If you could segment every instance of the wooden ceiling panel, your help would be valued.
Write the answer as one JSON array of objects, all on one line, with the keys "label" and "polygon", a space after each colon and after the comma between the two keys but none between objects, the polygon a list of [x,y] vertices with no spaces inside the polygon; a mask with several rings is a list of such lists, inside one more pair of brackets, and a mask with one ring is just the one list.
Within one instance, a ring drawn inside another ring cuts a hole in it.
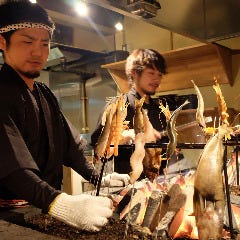
[{"label": "wooden ceiling panel", "polygon": [[[233,85],[232,72],[232,62],[231,58],[232,54],[231,50],[216,44],[201,44],[192,47],[184,48],[162,53],[166,61],[167,65],[167,74],[163,78],[160,86],[156,91],[165,91],[192,88],[191,80],[194,80],[198,86],[209,86],[213,84],[213,78],[217,76],[219,83],[223,83]],[[129,90],[129,86],[125,72],[125,61],[108,64],[101,66],[108,69],[114,80],[119,88],[120,92],[126,92]]]}]

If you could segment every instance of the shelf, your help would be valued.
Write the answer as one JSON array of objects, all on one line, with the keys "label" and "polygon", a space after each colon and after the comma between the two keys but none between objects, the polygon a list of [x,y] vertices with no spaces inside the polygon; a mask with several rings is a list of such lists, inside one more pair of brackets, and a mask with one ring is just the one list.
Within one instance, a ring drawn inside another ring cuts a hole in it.
[{"label": "shelf", "polygon": [[[167,67],[167,74],[163,76],[161,84],[157,90],[159,92],[191,88],[193,87],[191,80],[194,80],[199,87],[204,86],[211,86],[213,83],[213,77],[216,76],[220,84],[228,84],[233,85],[232,72],[232,54],[231,49],[215,44],[210,43],[208,44],[201,44],[190,47],[178,49],[162,53],[166,61]],[[102,65],[102,68],[107,68],[121,92],[127,92],[129,89],[129,84],[125,72],[125,66],[126,60],[118,62]]]}]

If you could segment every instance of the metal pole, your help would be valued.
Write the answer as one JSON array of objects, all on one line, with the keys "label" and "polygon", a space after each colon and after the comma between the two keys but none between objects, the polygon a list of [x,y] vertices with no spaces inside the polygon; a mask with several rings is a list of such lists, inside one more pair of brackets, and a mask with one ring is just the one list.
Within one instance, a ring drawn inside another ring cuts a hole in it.
[{"label": "metal pole", "polygon": [[236,150],[235,154],[236,152],[236,166],[237,180],[237,184],[239,187],[239,167],[238,156],[239,146],[236,146],[235,150]]},{"label": "metal pole", "polygon": [[227,146],[225,146],[223,160],[223,166],[225,182],[226,193],[227,203],[228,212],[229,222],[230,233],[231,239],[234,239],[234,233],[232,219],[232,214],[231,207],[230,194],[228,182],[227,167]]},{"label": "metal pole", "polygon": [[97,186],[96,196],[99,196],[100,189],[101,187],[101,183],[102,179],[105,166],[106,162],[107,162],[107,158],[104,156],[101,160],[103,164],[101,170],[98,181]]},{"label": "metal pole", "polygon": [[82,125],[83,123],[82,129],[83,133],[88,133],[89,131],[87,115],[87,104],[88,98],[86,94],[86,80],[82,79],[81,81],[80,79],[81,87],[81,93],[82,109]]}]

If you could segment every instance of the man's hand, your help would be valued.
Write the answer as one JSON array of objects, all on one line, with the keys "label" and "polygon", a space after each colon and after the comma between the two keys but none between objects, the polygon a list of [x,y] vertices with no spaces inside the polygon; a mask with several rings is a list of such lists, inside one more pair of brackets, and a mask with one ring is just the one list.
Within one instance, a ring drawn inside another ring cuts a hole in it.
[{"label": "man's hand", "polygon": [[107,224],[108,218],[112,216],[113,211],[112,210],[113,203],[109,198],[105,197],[100,197],[84,194],[72,196],[65,193],[60,193],[50,205],[50,209],[48,213],[57,219],[69,225],[77,228],[81,230],[92,231],[99,231],[103,226]]},{"label": "man's hand", "polygon": [[119,174],[115,172],[114,172],[110,174],[109,174],[102,178],[102,183],[101,185],[105,187],[116,187],[127,186],[129,184],[130,176],[127,174]]}]

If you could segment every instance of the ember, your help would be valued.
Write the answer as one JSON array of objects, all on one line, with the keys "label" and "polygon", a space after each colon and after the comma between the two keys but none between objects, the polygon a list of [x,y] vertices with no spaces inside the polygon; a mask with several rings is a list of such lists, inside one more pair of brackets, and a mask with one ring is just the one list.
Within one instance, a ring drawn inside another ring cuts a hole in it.
[{"label": "ember", "polygon": [[[91,233],[80,231],[54,219],[47,215],[39,214],[27,220],[27,226],[45,233],[62,237],[66,239],[82,240],[83,239],[109,239],[113,240],[124,239],[128,240],[137,239],[143,240],[170,239],[198,239],[197,230],[193,213],[193,202],[192,200],[194,188],[193,187],[195,170],[190,170],[187,174],[183,175],[180,174],[164,182],[153,183],[148,181],[135,182],[134,186],[127,187],[118,194],[111,194],[113,199],[117,199],[116,206],[116,210],[113,218],[109,219],[109,223],[98,233]],[[234,229],[238,233],[240,224],[240,188],[236,186],[231,186],[231,197],[234,220]],[[226,221],[221,239],[230,239],[228,229],[228,223]],[[229,168],[234,166],[229,162]],[[228,219],[226,215],[226,220]]]},{"label": "ember", "polygon": [[[126,220],[133,227],[150,235],[163,237],[166,233],[171,239],[180,239],[184,238],[193,239],[198,239],[198,231],[196,226],[195,217],[193,213],[193,204],[194,182],[195,171],[191,170],[185,175],[180,174],[166,182],[155,183],[149,182],[136,182],[134,188],[124,189],[124,195],[118,204],[116,211],[119,215],[120,219]],[[240,207],[235,204],[232,208],[234,220],[234,228],[237,233],[240,226]],[[222,235],[223,239],[230,239],[228,229],[229,226],[228,221],[228,217],[226,215],[224,228]],[[233,164],[230,162],[228,166],[229,174],[233,175]],[[235,189],[235,193],[239,193],[239,189]],[[236,201],[240,202],[240,195],[237,200]],[[204,224],[208,224],[206,221]]]}]

